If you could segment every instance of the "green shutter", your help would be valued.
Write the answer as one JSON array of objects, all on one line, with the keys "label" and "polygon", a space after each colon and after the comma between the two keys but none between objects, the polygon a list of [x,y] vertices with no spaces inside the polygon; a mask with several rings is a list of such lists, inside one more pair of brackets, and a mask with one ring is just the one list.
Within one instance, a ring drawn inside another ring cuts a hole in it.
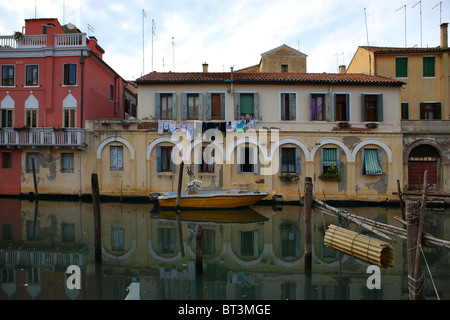
[{"label": "green shutter", "polygon": [[240,114],[254,114],[254,103],[253,94],[241,94],[240,97]]},{"label": "green shutter", "polygon": [[433,57],[424,57],[423,60],[423,76],[426,77],[434,77],[435,75],[435,58]]},{"label": "green shutter", "polygon": [[322,165],[325,166],[336,166],[337,168],[337,149],[333,148],[324,148],[322,154],[323,156],[322,161]]},{"label": "green shutter", "polygon": [[407,76],[407,61],[408,61],[406,57],[402,57],[400,58],[396,58],[396,77],[401,77],[406,78]]}]

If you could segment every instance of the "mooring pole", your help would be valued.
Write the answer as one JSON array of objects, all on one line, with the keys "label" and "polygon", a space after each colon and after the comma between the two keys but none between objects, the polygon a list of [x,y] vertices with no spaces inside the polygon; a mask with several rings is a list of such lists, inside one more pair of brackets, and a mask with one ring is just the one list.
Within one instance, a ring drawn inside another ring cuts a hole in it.
[{"label": "mooring pole", "polygon": [[183,174],[184,162],[181,162],[180,165],[178,181],[177,193],[176,208],[175,207],[177,215],[180,211],[180,203],[181,191]]},{"label": "mooring pole", "polygon": [[415,258],[418,253],[417,249],[419,232],[419,224],[420,220],[419,209],[419,202],[407,200],[405,203],[407,230],[407,249],[408,271],[408,277],[409,299],[412,300],[421,300],[425,299],[424,292],[424,282],[420,258],[419,259]]},{"label": "mooring pole", "polygon": [[310,271],[312,264],[312,246],[311,223],[311,219],[312,201],[313,191],[312,193],[313,186],[311,177],[305,177],[304,192],[304,209],[305,213],[304,217],[305,229],[305,271]]},{"label": "mooring pole", "polygon": [[93,206],[94,222],[94,227],[95,233],[94,231],[95,245],[95,262],[102,262],[101,239],[101,221],[99,191],[98,177],[96,173],[93,173],[91,177],[92,197]]},{"label": "mooring pole", "polygon": [[34,189],[35,193],[35,200],[37,203],[38,199],[38,191],[37,182],[36,173],[35,164],[35,160],[33,157],[31,160],[33,176]]},{"label": "mooring pole", "polygon": [[203,229],[201,224],[197,224],[196,231],[196,262],[195,269],[197,274],[202,273],[203,271],[203,264],[202,260],[203,256]]}]

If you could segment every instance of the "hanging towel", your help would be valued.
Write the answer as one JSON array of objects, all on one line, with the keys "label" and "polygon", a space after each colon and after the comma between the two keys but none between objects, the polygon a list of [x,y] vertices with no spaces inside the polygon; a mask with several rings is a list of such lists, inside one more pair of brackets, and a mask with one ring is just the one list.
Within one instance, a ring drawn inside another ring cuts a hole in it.
[{"label": "hanging towel", "polygon": [[162,120],[158,120],[158,134],[163,134],[164,132],[164,130],[163,125],[164,125]]}]

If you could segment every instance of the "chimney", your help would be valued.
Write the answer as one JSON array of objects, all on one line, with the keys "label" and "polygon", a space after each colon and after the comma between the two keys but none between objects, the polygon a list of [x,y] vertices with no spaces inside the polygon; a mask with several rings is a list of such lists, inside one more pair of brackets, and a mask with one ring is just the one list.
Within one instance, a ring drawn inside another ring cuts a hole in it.
[{"label": "chimney", "polygon": [[448,33],[447,31],[448,27],[448,23],[442,23],[440,27],[441,29],[441,49],[447,49],[448,47]]},{"label": "chimney", "polygon": [[346,66],[344,65],[340,65],[339,68],[339,73],[346,73]]},{"label": "chimney", "polygon": [[208,72],[208,65],[205,61],[205,63],[203,63],[202,67],[203,65],[203,72]]}]

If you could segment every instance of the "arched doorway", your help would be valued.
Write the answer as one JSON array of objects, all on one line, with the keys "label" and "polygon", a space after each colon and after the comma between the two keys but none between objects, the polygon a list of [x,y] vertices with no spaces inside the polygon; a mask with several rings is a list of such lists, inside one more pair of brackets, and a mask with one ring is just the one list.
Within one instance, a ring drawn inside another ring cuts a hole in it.
[{"label": "arched doorway", "polygon": [[438,176],[439,176],[438,172],[440,163],[440,157],[439,153],[433,146],[424,144],[425,145],[420,145],[411,150],[409,154],[408,161],[408,190],[418,190],[422,189],[423,180],[425,171],[428,170],[427,178],[427,182],[430,190],[438,190],[439,181]]}]

